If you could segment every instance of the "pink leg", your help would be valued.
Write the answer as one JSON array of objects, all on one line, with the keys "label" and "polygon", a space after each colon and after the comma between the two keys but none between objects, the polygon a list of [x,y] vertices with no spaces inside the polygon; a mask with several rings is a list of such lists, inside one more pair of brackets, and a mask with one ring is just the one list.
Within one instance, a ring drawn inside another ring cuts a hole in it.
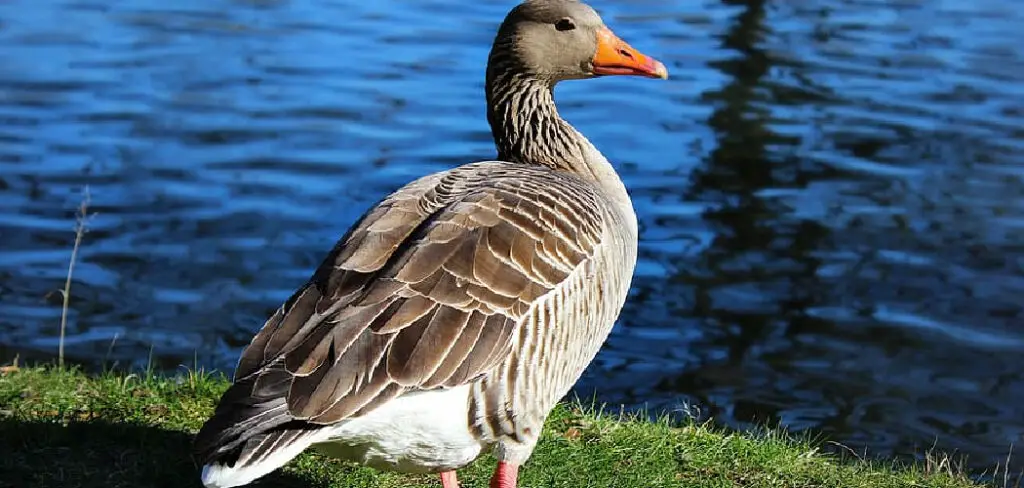
[{"label": "pink leg", "polygon": [[457,479],[456,471],[452,471],[442,472],[440,475],[442,484],[442,488],[459,488],[459,485]]},{"label": "pink leg", "polygon": [[452,470],[453,471],[442,472],[440,475],[442,484],[442,488],[459,488],[456,471]]},{"label": "pink leg", "polygon": [[517,482],[518,465],[511,464],[503,462],[499,462],[494,474],[491,479],[490,488],[516,488]]}]

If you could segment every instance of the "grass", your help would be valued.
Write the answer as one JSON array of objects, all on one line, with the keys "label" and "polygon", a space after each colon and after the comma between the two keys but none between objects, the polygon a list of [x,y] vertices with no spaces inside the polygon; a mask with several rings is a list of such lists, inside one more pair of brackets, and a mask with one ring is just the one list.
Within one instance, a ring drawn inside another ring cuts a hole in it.
[{"label": "grass", "polygon": [[[72,368],[7,366],[0,375],[0,487],[37,488],[199,487],[198,470],[189,456],[190,440],[228,384],[222,376],[191,372],[173,377],[110,373],[92,377]],[[651,422],[634,417],[596,413],[593,409],[562,405],[551,416],[533,458],[521,471],[521,487],[932,487],[964,488],[978,486],[947,464],[903,465],[845,459],[819,452],[815,445],[775,432],[756,436],[724,433],[706,425],[673,425],[666,421]],[[280,488],[373,487],[440,487],[434,476],[411,476],[379,472],[307,453],[255,485]],[[485,487],[494,462],[488,455],[459,473],[464,487]]]}]

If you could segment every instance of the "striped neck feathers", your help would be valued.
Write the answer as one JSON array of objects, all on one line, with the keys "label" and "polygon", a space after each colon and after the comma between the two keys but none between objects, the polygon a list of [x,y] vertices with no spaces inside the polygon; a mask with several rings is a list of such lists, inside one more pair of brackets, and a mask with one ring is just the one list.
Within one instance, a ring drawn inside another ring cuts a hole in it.
[{"label": "striped neck feathers", "polygon": [[498,70],[490,69],[487,76],[486,91],[488,106],[488,120],[498,152],[498,159],[511,162],[541,165],[578,174],[593,179],[598,179],[588,161],[592,147],[568,122],[561,118],[555,106],[553,94],[554,83],[513,69]]}]

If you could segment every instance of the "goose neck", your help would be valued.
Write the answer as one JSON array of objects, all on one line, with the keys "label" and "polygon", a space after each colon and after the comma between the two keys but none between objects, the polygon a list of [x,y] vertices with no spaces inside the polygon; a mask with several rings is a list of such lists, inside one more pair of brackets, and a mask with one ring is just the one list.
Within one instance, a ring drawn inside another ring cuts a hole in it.
[{"label": "goose neck", "polygon": [[543,165],[557,169],[587,174],[585,156],[581,147],[579,133],[559,115],[554,100],[552,83],[525,74],[505,73],[494,75],[489,74],[487,84],[488,118],[498,153],[498,159],[514,162]]}]

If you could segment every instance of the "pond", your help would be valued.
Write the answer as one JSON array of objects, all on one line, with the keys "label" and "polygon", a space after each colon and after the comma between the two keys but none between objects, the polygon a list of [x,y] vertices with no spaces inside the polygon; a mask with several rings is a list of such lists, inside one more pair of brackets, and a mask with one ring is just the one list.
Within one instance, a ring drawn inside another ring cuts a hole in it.
[{"label": "pond", "polygon": [[[559,85],[560,110],[616,164],[632,194],[641,225],[640,258],[630,298],[610,339],[575,391],[603,402],[696,416],[741,429],[764,424],[809,430],[868,455],[920,455],[931,447],[966,455],[970,468],[989,469],[1024,439],[1024,53],[1024,11],[1005,1],[897,0],[722,1],[593,1],[609,25],[633,46],[664,61],[673,75],[667,82],[614,78]],[[246,0],[13,1],[0,5],[0,360],[51,360],[57,352],[63,288],[73,243],[76,208],[87,199],[89,215],[72,284],[66,343],[68,360],[91,366],[230,369],[255,329],[310,273],[334,242],[369,204],[416,176],[495,155],[484,115],[483,72],[490,40],[511,2]]]}]

